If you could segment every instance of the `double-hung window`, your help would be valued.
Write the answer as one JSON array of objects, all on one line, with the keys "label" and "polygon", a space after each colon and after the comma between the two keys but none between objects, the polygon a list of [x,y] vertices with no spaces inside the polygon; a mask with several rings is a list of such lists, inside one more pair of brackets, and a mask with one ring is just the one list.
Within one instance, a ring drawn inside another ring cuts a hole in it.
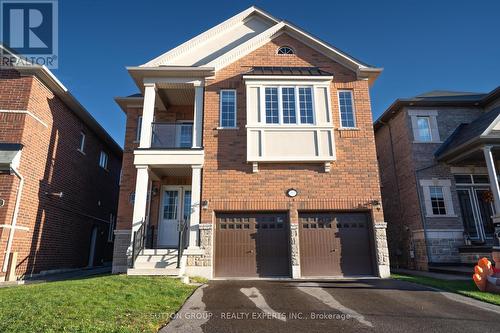
[{"label": "double-hung window", "polygon": [[348,90],[342,90],[338,92],[338,94],[340,111],[341,125],[344,128],[355,128],[356,126],[354,111],[354,108],[352,91]]},{"label": "double-hung window", "polygon": [[314,124],[313,92],[311,87],[286,86],[282,87],[264,87],[265,124]]},{"label": "double-hung window", "polygon": [[236,128],[236,90],[225,89],[220,91],[220,127],[225,128]]},{"label": "double-hung window", "polygon": [[429,189],[430,194],[430,198],[432,209],[433,215],[446,215],[446,209],[444,195],[442,186],[430,186]]}]

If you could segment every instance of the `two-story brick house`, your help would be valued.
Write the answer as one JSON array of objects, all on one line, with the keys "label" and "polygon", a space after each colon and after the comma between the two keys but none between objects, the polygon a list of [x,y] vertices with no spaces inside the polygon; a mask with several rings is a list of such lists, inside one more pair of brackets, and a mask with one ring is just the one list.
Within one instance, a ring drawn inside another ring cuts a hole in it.
[{"label": "two-story brick house", "polygon": [[396,100],[374,124],[378,158],[380,167],[384,211],[388,225],[388,239],[392,265],[420,269],[441,269],[445,265],[471,265],[484,256],[490,257],[495,240],[494,223],[500,211],[500,197],[498,187],[498,158],[500,99],[500,87],[489,93],[473,93],[434,91],[410,98]]},{"label": "two-story brick house", "polygon": [[280,20],[257,8],[252,7],[139,67],[129,67],[128,71],[140,90],[139,94],[115,98],[127,116],[126,134],[113,266],[113,271],[131,274],[196,275],[208,277],[255,277],[286,276],[291,277],[372,275],[385,277],[389,275],[388,258],[372,123],[369,88],[382,70],[363,63],[287,22]]},{"label": "two-story brick house", "polygon": [[80,104],[47,68],[22,62],[2,46],[2,66],[0,73],[0,279],[5,279],[7,270],[20,277],[27,277],[40,272],[99,265],[112,259],[113,231],[117,209],[122,150],[90,114]]}]

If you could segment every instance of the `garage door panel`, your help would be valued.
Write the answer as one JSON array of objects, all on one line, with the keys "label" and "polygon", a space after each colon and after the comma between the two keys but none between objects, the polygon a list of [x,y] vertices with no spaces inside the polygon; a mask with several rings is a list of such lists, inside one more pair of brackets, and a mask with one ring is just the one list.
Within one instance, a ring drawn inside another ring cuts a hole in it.
[{"label": "garage door panel", "polygon": [[251,277],[274,276],[289,276],[289,258],[288,231],[286,214],[266,213],[257,214],[247,213],[218,213],[217,217],[215,253],[215,275],[219,277]]},{"label": "garage door panel", "polygon": [[353,275],[373,275],[369,222],[367,214],[363,213],[299,213],[299,221],[301,266],[302,276],[330,276]]}]

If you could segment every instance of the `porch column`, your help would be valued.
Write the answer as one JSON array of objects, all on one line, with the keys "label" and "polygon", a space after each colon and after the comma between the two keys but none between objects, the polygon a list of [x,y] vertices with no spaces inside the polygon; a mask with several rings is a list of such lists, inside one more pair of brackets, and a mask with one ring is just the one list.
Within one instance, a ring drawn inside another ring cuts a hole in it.
[{"label": "porch column", "polygon": [[189,239],[189,249],[194,249],[199,247],[198,243],[199,233],[200,211],[201,189],[201,174],[202,166],[192,166],[192,172],[191,195],[191,207]]},{"label": "porch column", "polygon": [[156,85],[153,83],[145,83],[145,88],[143,109],[142,120],[141,132],[139,148],[151,148],[152,127],[152,123],[154,118],[154,112],[156,92]]},{"label": "porch column", "polygon": [[494,201],[495,212],[495,216],[500,216],[500,188],[498,183],[498,179],[495,167],[493,155],[491,150],[493,146],[484,146],[483,149],[487,167],[490,183],[490,187],[493,195]]},{"label": "porch column", "polygon": [[198,81],[194,83],[195,91],[194,108],[194,112],[192,136],[192,148],[201,148],[202,144],[203,120],[203,100],[204,102],[203,96],[204,92],[203,81]]},{"label": "porch column", "polygon": [[149,172],[148,167],[144,166],[138,166],[137,171],[134,205],[133,214],[132,229],[131,242],[133,239],[133,233],[138,230],[143,221],[145,221],[146,217],[147,205],[148,198],[149,178]]}]

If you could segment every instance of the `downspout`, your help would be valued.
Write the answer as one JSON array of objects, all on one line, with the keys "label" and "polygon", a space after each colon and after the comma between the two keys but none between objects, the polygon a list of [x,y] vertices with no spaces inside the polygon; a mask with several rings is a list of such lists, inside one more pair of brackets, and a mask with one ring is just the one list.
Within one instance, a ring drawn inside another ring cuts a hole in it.
[{"label": "downspout", "polygon": [[15,231],[17,223],[17,220],[19,209],[22,193],[24,182],[24,177],[14,168],[10,168],[19,179],[19,183],[14,210],[11,224],[10,229],[9,236],[6,248],[6,253],[4,259],[2,270],[3,272],[7,272],[8,262],[10,257],[10,253],[12,246]]},{"label": "downspout", "polygon": [[438,165],[439,164],[435,163],[431,165],[423,168],[417,169],[414,172],[415,181],[418,200],[419,202],[419,206],[420,210],[421,220],[424,232],[424,239],[426,247],[426,249],[427,263],[431,262],[430,253],[429,251],[430,249],[428,241],[427,233],[427,229],[426,222],[427,222],[424,208],[425,202],[422,202],[422,201],[419,184],[418,183],[418,172],[434,167]]},{"label": "downspout", "polygon": [[[396,183],[397,193],[399,212],[399,214],[401,222],[401,228],[403,228],[404,221],[403,219],[401,201],[401,194],[398,175],[395,160],[395,156],[393,140],[392,131],[390,123],[386,122],[380,121],[382,124],[387,125],[389,133],[390,144],[391,152],[392,168],[393,166],[394,178]],[[396,265],[397,263],[397,268],[399,268],[399,260],[398,258]],[[398,257],[397,253],[396,252],[396,257]]]}]

